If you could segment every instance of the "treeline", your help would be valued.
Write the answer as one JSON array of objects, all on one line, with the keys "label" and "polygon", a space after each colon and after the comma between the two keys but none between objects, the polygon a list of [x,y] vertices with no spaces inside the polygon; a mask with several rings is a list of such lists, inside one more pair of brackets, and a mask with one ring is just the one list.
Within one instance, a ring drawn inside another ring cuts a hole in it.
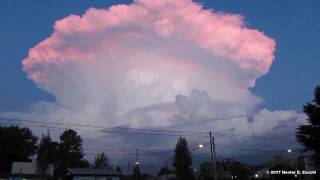
[{"label": "treeline", "polygon": [[36,156],[36,163],[39,175],[45,176],[50,164],[54,165],[54,175],[57,177],[62,177],[66,174],[67,168],[113,168],[119,172],[121,172],[120,166],[113,167],[110,162],[106,154],[102,153],[96,156],[93,164],[90,164],[84,157],[84,153],[82,145],[83,141],[80,135],[75,130],[69,129],[65,130],[59,137],[59,143],[52,140],[49,133],[42,135],[39,143],[37,143],[39,138],[32,134],[32,131],[28,128],[22,128],[15,126],[10,126],[6,127],[0,127],[0,173],[10,173],[12,164],[14,162],[26,162],[31,161],[30,157]]},{"label": "treeline", "polygon": [[[122,169],[118,166],[113,166],[105,153],[102,153],[96,156],[93,163],[91,164],[84,158],[85,154],[82,145],[83,141],[80,135],[75,130],[69,129],[65,130],[59,137],[59,142],[53,141],[49,133],[43,134],[40,140],[37,136],[33,135],[31,130],[28,128],[23,128],[16,126],[8,126],[4,127],[0,127],[0,173],[10,173],[12,164],[14,162],[31,162],[31,157],[36,157],[36,162],[38,173],[41,176],[45,177],[49,168],[49,165],[53,165],[54,169],[54,179],[65,176],[67,172],[67,168],[110,168],[122,174]],[[177,142],[173,159],[174,160],[172,165],[175,170],[174,172],[165,168],[160,169],[159,175],[170,173],[175,173],[178,179],[189,180],[194,180],[192,168],[192,160],[186,139],[181,137]],[[141,180],[148,179],[150,175],[140,173],[139,165],[135,165],[129,176],[123,176],[124,180],[138,179]]]}]

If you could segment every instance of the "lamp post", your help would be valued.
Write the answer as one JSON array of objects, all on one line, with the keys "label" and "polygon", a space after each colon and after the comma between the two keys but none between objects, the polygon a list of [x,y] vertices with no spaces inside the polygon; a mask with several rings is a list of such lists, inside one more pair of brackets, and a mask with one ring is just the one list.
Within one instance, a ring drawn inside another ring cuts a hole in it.
[{"label": "lamp post", "polygon": [[198,150],[199,149],[202,149],[206,146],[210,145],[211,161],[211,162],[213,169],[213,180],[217,180],[217,174],[216,159],[216,153],[215,148],[214,137],[213,137],[211,132],[209,132],[210,142],[210,144],[202,144],[202,143],[197,145]]},{"label": "lamp post", "polygon": [[198,144],[197,148],[198,146],[198,149],[203,149],[204,148],[204,144]]},{"label": "lamp post", "polygon": [[138,149],[136,149],[136,155],[135,170],[135,179],[138,180],[139,180],[139,174],[138,176],[139,171],[138,173],[139,169],[139,165],[138,154]]}]

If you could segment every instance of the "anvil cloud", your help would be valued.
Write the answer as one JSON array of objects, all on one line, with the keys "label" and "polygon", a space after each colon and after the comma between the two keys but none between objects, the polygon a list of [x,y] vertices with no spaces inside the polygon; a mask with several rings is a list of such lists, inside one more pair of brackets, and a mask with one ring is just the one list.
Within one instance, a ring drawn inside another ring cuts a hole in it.
[{"label": "anvil cloud", "polygon": [[[110,127],[124,125],[136,127],[169,127],[182,128],[182,124],[200,122],[195,126],[199,129],[218,128],[225,130],[236,129],[238,133],[252,134],[266,133],[273,130],[280,123],[297,118],[298,114],[292,111],[280,111],[274,112],[264,109],[253,115],[256,110],[256,105],[262,102],[260,98],[251,93],[249,88],[254,86],[257,79],[268,72],[275,57],[275,41],[261,31],[247,27],[244,18],[240,15],[209,10],[190,0],[136,0],[132,3],[127,5],[122,4],[103,9],[90,8],[82,16],[71,15],[55,22],[53,32],[49,37],[29,50],[28,57],[23,60],[23,68],[28,75],[39,87],[52,94],[55,98],[55,102],[41,102],[34,106],[30,113],[32,117],[44,117],[55,121],[104,124]],[[252,121],[242,117],[216,122],[211,122],[210,126],[199,123],[211,118],[233,116],[243,115],[254,116]],[[272,115],[273,119],[263,118]]]},{"label": "anvil cloud", "polygon": [[268,71],[274,58],[275,41],[257,30],[246,28],[242,16],[206,10],[201,6],[189,0],[158,1],[139,0],[129,5],[116,5],[106,9],[99,9],[91,8],[82,16],[71,15],[61,20],[56,21],[53,34],[47,39],[41,42],[29,51],[29,55],[23,62],[23,67],[33,81],[42,88],[51,93],[56,97],[57,102],[68,107],[91,104],[101,106],[107,102],[117,106],[116,110],[119,112],[166,101],[173,101],[176,94],[189,94],[192,89],[196,88],[208,91],[211,96],[220,99],[235,99],[235,101],[245,101],[249,98],[253,98],[246,88],[254,85],[256,79]]}]

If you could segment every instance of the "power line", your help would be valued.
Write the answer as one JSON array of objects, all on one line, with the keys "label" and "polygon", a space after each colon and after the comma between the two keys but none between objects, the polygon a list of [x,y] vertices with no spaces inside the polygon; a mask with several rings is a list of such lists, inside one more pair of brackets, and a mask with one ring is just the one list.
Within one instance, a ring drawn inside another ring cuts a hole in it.
[{"label": "power line", "polygon": [[[242,147],[228,146],[220,144],[216,144],[216,148],[227,149],[231,150],[232,151],[236,150],[245,151],[259,152],[266,153],[283,153],[288,151],[286,150],[272,150],[268,149],[270,150],[262,149],[250,148]],[[207,148],[209,147],[207,146],[206,146]],[[295,151],[297,150],[292,150]]]},{"label": "power line", "polygon": [[[37,123],[46,124],[54,124],[58,125],[71,126],[73,129],[75,126],[80,127],[99,129],[101,130],[98,132],[120,133],[120,132],[128,132],[133,134],[138,133],[138,134],[142,133],[147,134],[149,133],[153,135],[164,135],[181,136],[179,135],[185,136],[189,136],[195,134],[203,134],[207,132],[203,132],[197,131],[199,132],[184,130],[186,131],[178,130],[170,130],[158,129],[144,128],[114,127],[108,127],[100,125],[90,125],[86,124],[66,123],[57,122],[45,121],[39,121],[22,119],[14,118],[10,118],[0,117],[0,120],[14,121],[25,122]],[[187,134],[177,134],[179,133],[189,133]],[[59,128],[64,128],[66,127],[57,127]],[[52,127],[56,127],[58,126],[50,126]],[[146,132],[141,132],[144,131]]]},{"label": "power line", "polygon": [[270,150],[254,149],[247,148],[237,147],[231,147],[221,146],[221,145],[217,147],[225,149],[228,148],[229,148],[232,150],[249,151],[254,152],[271,153],[283,153],[287,151],[283,150]]},{"label": "power line", "polygon": [[101,125],[80,124],[78,123],[67,123],[48,121],[41,121],[22,119],[15,118],[11,118],[1,117],[0,115],[0,119],[16,121],[24,122],[23,121],[29,122],[40,123],[48,123],[60,125],[77,126],[84,127],[89,128],[87,127],[96,128],[102,128],[108,130],[108,129],[113,130],[113,129],[126,130],[145,130],[152,131],[165,132],[184,133],[208,133],[206,132],[201,131],[179,130],[168,130],[164,129],[146,128],[141,128],[123,127],[120,126],[116,127],[109,127]]},{"label": "power line", "polygon": [[[164,133],[156,132],[149,132],[137,131],[139,129],[136,129],[136,131],[131,131],[118,129],[102,129],[98,130],[86,129],[81,129],[77,128],[79,130],[89,131],[101,133],[108,134],[108,133],[113,134],[134,134],[143,135],[166,136],[175,136],[173,137],[182,136],[198,136],[200,135],[190,134],[176,134],[168,132],[169,133],[162,132]],[[29,127],[35,127],[53,129],[65,129],[63,130],[70,128],[70,127],[65,127],[53,126],[43,125],[27,124],[23,124],[21,123],[17,125]],[[73,127],[72,127],[73,129],[77,129]]]},{"label": "power line", "polygon": [[215,136],[226,137],[226,136],[237,137],[246,138],[250,138],[250,140],[252,140],[260,142],[274,141],[283,142],[290,142],[295,141],[295,139],[287,138],[271,137],[254,136],[245,135],[229,133],[214,133]]},{"label": "power line", "polygon": [[[161,152],[157,152],[141,153],[137,153],[139,154],[133,153],[107,153],[107,155],[113,155],[111,156],[115,155],[124,156],[126,155],[131,156],[137,156],[135,155],[144,156],[155,155],[170,154],[174,152],[175,151],[163,151]],[[85,153],[85,155],[90,156],[96,156],[102,154],[100,153]]]},{"label": "power line", "polygon": [[[221,148],[229,148],[232,150],[252,151],[256,152],[273,153],[277,153],[284,152],[286,151],[274,150],[268,150],[254,149],[238,147],[230,147],[219,144],[218,143],[218,147]],[[122,149],[102,149],[86,148],[86,150],[106,151],[119,152],[131,152],[136,150]],[[35,125],[25,124],[21,124],[20,125],[25,126],[36,127],[45,128],[64,129],[68,129],[65,127],[50,126],[44,125]],[[143,153],[139,153],[139,155],[155,155],[172,153],[175,151],[171,150],[170,151],[152,152]],[[122,133],[128,134],[132,133],[145,134],[147,133],[141,132],[119,132]],[[120,154],[119,153],[111,155],[135,155],[134,153],[130,154],[130,153],[125,154],[123,153]],[[105,133],[104,129],[99,131],[95,130],[90,130],[96,132],[100,132]],[[89,153],[85,155],[99,155],[96,153]],[[142,149],[142,151],[150,151],[151,149],[147,149]],[[173,135],[171,134],[156,134],[158,135]],[[242,136],[244,137],[248,137],[252,138],[253,137],[247,136]],[[154,134],[152,134],[148,133],[148,135],[156,135]],[[179,136],[182,134],[177,134],[175,136]],[[153,151],[157,151],[156,149],[152,149],[153,150]],[[231,135],[229,134],[223,134],[226,135]],[[233,133],[232,136],[235,136]]]},{"label": "power line", "polygon": [[[227,149],[227,148],[232,151],[236,150],[245,151],[255,152],[264,153],[284,153],[288,151],[284,150],[269,150],[259,149],[255,149],[240,147],[223,146],[220,144],[216,147],[218,148]],[[158,155],[162,155],[171,154],[175,152],[174,150],[169,150],[167,151],[153,152],[139,153],[138,155],[141,156]],[[123,156],[127,155],[129,156],[133,156],[137,155],[134,153],[135,150],[120,150],[118,151],[127,152],[131,152],[133,153],[107,153],[107,155],[112,155],[112,156],[116,155]],[[92,156],[96,156],[102,153],[87,153],[84,155]]]},{"label": "power line", "polygon": [[[59,125],[75,127],[81,127],[86,129],[81,129],[79,130],[91,131],[101,133],[125,134],[132,134],[153,135],[176,136],[201,136],[196,134],[207,134],[207,132],[202,131],[198,131],[166,130],[162,129],[140,128],[118,127],[110,127],[94,125],[82,124],[70,123],[66,123],[46,121],[40,121],[12,118],[0,117],[0,120],[12,121],[25,122],[37,123],[46,124],[50,124],[48,123]],[[218,130],[218,132],[213,134],[216,136],[220,136],[225,137],[229,136],[236,137],[250,138],[252,140],[264,142],[269,141],[294,141],[295,139],[282,138],[276,137],[271,137],[253,136],[245,135],[230,133],[222,132]],[[20,123],[21,126],[39,127],[57,129],[68,129],[68,127],[54,126],[43,125],[25,124]],[[87,127],[100,130],[87,129]],[[235,117],[230,117],[233,118]]]},{"label": "power line", "polygon": [[[185,134],[173,134],[155,133],[137,132],[129,132],[109,131],[110,132],[108,133],[123,134],[131,134],[148,135],[153,135],[170,136],[175,136],[173,137],[180,136],[193,136],[195,135]],[[58,129],[62,129],[64,130],[68,128],[64,127],[58,127],[54,126],[40,125],[20,124],[21,126],[41,128]],[[223,137],[228,136],[236,136],[252,138],[251,140],[261,142],[266,142],[271,141],[268,139],[264,139],[266,140],[260,139],[253,139],[256,137],[245,136],[230,134],[223,134]],[[101,133],[106,134],[108,131],[101,130],[79,129],[82,130],[98,133]],[[280,138],[279,141],[281,140]],[[275,141],[274,139],[273,141]]]}]

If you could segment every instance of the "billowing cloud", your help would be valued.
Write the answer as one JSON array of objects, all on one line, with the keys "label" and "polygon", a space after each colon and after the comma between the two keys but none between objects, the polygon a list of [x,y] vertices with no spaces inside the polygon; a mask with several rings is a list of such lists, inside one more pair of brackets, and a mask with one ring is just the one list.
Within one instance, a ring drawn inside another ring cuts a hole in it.
[{"label": "billowing cloud", "polygon": [[117,113],[157,103],[173,101],[177,94],[187,94],[196,88],[206,90],[214,99],[237,102],[241,104],[258,103],[259,100],[248,91],[248,87],[253,86],[257,78],[268,72],[274,58],[275,41],[257,30],[251,29],[246,27],[242,16],[206,10],[200,5],[188,0],[164,1],[160,0],[156,1],[139,0],[129,5],[115,5],[107,9],[100,9],[90,8],[83,16],[71,15],[55,22],[53,34],[29,51],[29,55],[23,62],[23,68],[37,85],[55,96],[57,103],[71,109],[85,111],[106,111],[102,108],[113,106],[109,113]]},{"label": "billowing cloud", "polygon": [[[225,13],[205,8],[190,0],[136,0],[132,3],[127,5],[122,4],[103,9],[90,8],[82,16],[71,15],[55,22],[53,34],[29,50],[28,57],[23,60],[23,69],[34,83],[55,97],[56,102],[40,102],[34,106],[26,116],[35,119],[46,119],[61,122],[69,122],[99,124],[112,127],[117,126],[146,127],[161,127],[179,129],[219,130],[248,135],[269,133],[292,119],[296,123],[301,115],[291,111],[282,111],[256,110],[256,105],[261,103],[261,99],[250,92],[249,88],[254,86],[257,79],[268,72],[274,59],[275,49],[275,41],[261,31],[247,27],[244,19],[241,15]],[[218,117],[234,117],[229,119],[213,120]]]}]

